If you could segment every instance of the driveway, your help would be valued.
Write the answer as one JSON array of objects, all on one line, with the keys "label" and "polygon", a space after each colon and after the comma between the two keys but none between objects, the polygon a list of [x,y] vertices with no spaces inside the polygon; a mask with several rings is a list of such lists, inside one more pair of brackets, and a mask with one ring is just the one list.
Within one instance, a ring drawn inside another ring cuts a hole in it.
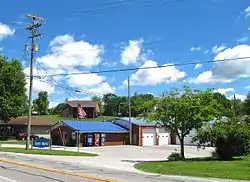
[{"label": "driveway", "polygon": [[[29,155],[29,157],[34,158],[54,160],[82,165],[86,165],[94,167],[100,167],[113,169],[131,172],[140,172],[133,167],[136,162],[145,161],[154,161],[165,160],[171,153],[175,151],[179,151],[179,146],[174,145],[158,146],[147,147],[133,146],[116,146],[94,147],[88,147],[80,148],[80,151],[84,152],[95,153],[100,156],[94,157],[88,157],[56,156],[58,157],[35,155]],[[211,155],[212,148],[208,148],[204,150],[197,150],[197,148],[193,146],[186,146],[185,149],[185,154],[187,158],[194,157],[205,157]],[[77,151],[77,147],[58,147],[54,146],[53,149],[58,150],[62,150]]]}]

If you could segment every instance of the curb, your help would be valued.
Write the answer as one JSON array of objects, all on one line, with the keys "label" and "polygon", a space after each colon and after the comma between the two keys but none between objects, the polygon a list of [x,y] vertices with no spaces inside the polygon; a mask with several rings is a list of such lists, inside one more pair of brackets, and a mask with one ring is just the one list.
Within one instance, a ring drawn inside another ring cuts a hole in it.
[{"label": "curb", "polygon": [[121,181],[109,179],[100,177],[90,176],[82,174],[78,174],[73,172],[64,171],[48,168],[38,166],[22,163],[17,162],[13,161],[5,160],[0,159],[0,162],[11,164],[17,165],[25,167],[27,167],[35,169],[47,171],[55,173],[63,174],[72,176],[79,177],[85,179],[89,179],[98,181],[107,182],[119,182]]}]

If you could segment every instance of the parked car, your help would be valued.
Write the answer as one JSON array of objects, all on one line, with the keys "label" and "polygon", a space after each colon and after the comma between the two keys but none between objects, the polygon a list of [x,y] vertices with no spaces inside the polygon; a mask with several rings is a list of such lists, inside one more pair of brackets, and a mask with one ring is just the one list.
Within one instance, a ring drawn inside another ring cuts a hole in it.
[{"label": "parked car", "polygon": [[[26,140],[27,138],[27,134],[25,133],[19,133],[16,138],[18,140]],[[33,139],[39,138],[39,136],[31,134],[30,139],[30,140]]]}]

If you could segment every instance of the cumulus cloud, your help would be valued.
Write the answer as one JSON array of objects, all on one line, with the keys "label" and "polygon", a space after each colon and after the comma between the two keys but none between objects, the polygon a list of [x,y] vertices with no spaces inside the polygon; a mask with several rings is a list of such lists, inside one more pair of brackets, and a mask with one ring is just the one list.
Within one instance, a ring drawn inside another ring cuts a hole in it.
[{"label": "cumulus cloud", "polygon": [[201,68],[202,66],[203,65],[199,63],[197,64],[196,64],[194,68],[197,69]]},{"label": "cumulus cloud", "polygon": [[248,6],[245,10],[245,15],[247,18],[250,17],[250,6]]},{"label": "cumulus cloud", "polygon": [[[131,75],[130,79],[131,85],[138,85],[142,86],[151,85],[155,85],[164,83],[168,83],[177,81],[180,79],[185,77],[186,75],[186,73],[177,69],[177,68],[173,66],[169,66],[169,67],[156,68],[152,69],[141,69]],[[141,68],[146,67],[156,67],[158,63],[152,60],[147,60],[141,67]],[[125,81],[122,83],[126,85],[127,81]],[[167,65],[169,64],[165,64],[163,65]]]},{"label": "cumulus cloud", "polygon": [[191,46],[190,51],[199,51],[203,48],[199,47],[192,47]]},{"label": "cumulus cloud", "polygon": [[249,37],[247,36],[243,36],[245,37],[242,37],[237,40],[237,42],[244,43],[244,42],[248,41]]},{"label": "cumulus cloud", "polygon": [[224,95],[225,95],[230,92],[234,92],[234,88],[220,88],[213,91],[216,92],[223,94]]},{"label": "cumulus cloud", "polygon": [[250,89],[250,85],[246,86],[245,85],[244,89]]},{"label": "cumulus cloud", "polygon": [[207,48],[204,52],[204,54],[208,54],[209,52],[209,50]]},{"label": "cumulus cloud", "polygon": [[[250,57],[250,46],[248,45],[238,45],[232,48],[229,48],[217,54],[214,59],[214,64],[212,70],[209,70],[204,72],[200,74],[195,78],[192,78],[188,81],[191,83],[229,83],[237,79],[250,77],[250,58],[241,59],[237,59],[239,58]],[[216,60],[223,60],[226,59],[234,59],[230,61],[220,62],[216,62]]]},{"label": "cumulus cloud", "polygon": [[109,86],[111,85],[107,82],[107,78],[94,73],[95,74],[91,74],[73,75],[69,75],[67,78],[67,83],[72,87],[81,89],[100,94],[113,93],[115,92],[115,87]]},{"label": "cumulus cloud", "polygon": [[226,49],[227,47],[224,45],[219,45],[221,46],[216,45],[212,48],[212,52],[215,54],[217,54],[222,51]]},{"label": "cumulus cloud", "polygon": [[[42,91],[47,91],[49,95],[50,94],[54,93],[55,89],[56,88],[52,85],[47,83],[44,83],[49,81],[45,78],[42,78],[40,82],[38,79],[34,79],[33,82],[33,93],[37,94],[38,93]],[[43,70],[39,70],[35,68],[33,70],[34,75],[37,75],[39,73],[41,75],[45,75],[44,71]],[[27,94],[29,90],[30,81],[29,78],[26,78],[26,84]],[[24,73],[27,75],[29,75],[29,71],[30,69],[31,68],[27,67],[24,69]],[[43,82],[41,81],[46,81],[44,82]]]},{"label": "cumulus cloud", "polygon": [[138,63],[136,62],[140,59],[140,55],[142,47],[143,39],[139,39],[141,40],[130,40],[128,44],[121,53],[121,63],[125,65],[133,64]]},{"label": "cumulus cloud", "polygon": [[14,35],[15,31],[14,29],[13,29],[9,26],[5,24],[1,23],[0,24],[0,40],[8,36],[10,36]]},{"label": "cumulus cloud", "polygon": [[88,42],[82,40],[78,41],[76,41],[72,35],[66,34],[65,35],[61,35],[54,38],[50,43],[50,53],[44,56],[38,58],[37,61],[40,62],[44,63],[47,68],[58,68],[67,70],[77,66],[90,68],[97,65],[101,62],[101,56],[104,51],[103,46],[99,45],[94,45]]},{"label": "cumulus cloud", "polygon": [[[245,95],[237,94],[235,94],[235,98],[241,100],[241,101],[245,101],[246,97]],[[227,97],[232,100],[233,98],[234,100],[234,95],[229,96],[231,97]]]}]

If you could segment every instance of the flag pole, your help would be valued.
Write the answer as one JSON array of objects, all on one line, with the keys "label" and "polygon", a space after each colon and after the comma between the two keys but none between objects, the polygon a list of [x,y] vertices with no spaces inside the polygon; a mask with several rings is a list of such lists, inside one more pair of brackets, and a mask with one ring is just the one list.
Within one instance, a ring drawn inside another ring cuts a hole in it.
[{"label": "flag pole", "polygon": [[77,142],[77,150],[79,153],[79,112],[78,114],[79,110],[79,108],[80,104],[78,99],[77,110],[77,136],[76,134]]}]

